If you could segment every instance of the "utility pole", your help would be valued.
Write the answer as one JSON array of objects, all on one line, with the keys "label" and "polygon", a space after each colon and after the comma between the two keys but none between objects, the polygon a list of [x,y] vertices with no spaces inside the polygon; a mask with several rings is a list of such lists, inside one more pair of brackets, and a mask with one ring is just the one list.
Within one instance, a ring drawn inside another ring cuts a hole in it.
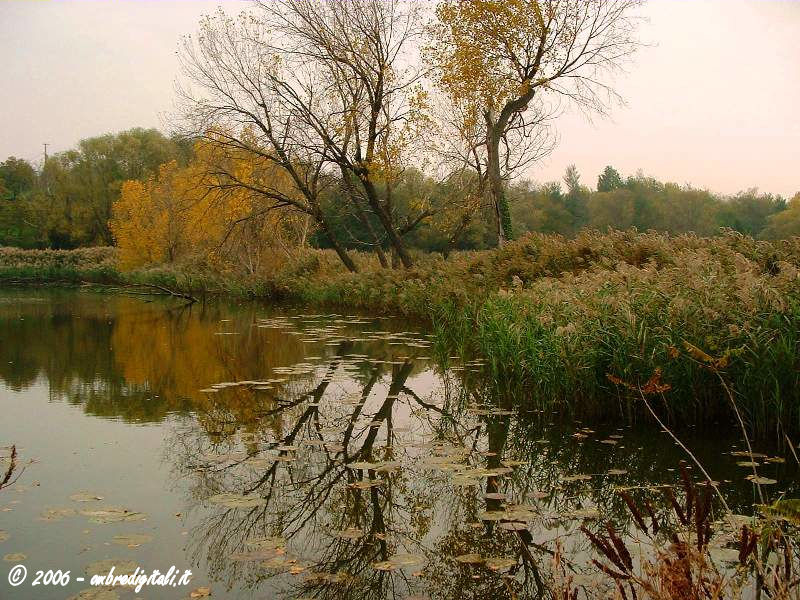
[{"label": "utility pole", "polygon": [[48,143],[44,143],[44,160],[45,164],[48,158],[47,149]]}]

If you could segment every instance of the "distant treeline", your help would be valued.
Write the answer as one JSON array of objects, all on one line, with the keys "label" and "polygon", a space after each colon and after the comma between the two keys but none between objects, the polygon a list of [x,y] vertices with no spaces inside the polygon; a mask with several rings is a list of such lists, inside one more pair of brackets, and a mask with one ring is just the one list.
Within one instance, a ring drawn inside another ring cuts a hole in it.
[{"label": "distant treeline", "polygon": [[[157,130],[137,128],[114,135],[106,135],[82,140],[76,149],[51,155],[38,170],[26,160],[10,157],[0,164],[0,246],[64,249],[113,244],[114,238],[109,227],[113,204],[119,199],[123,183],[129,180],[146,182],[158,176],[160,166],[173,161],[181,167],[194,160],[193,141],[164,135]],[[778,239],[800,234],[800,191],[790,200],[751,189],[729,197],[689,186],[662,182],[639,173],[625,178],[610,165],[598,176],[595,189],[583,184],[575,166],[568,167],[562,181],[539,184],[524,181],[509,185],[508,192],[514,236],[528,232],[555,233],[570,237],[587,228],[656,230],[676,234],[692,232],[705,236],[717,235],[724,227],[756,238]],[[468,214],[443,210],[420,225],[409,229],[406,239],[408,246],[427,251],[492,248],[497,242],[489,207]],[[437,180],[409,167],[394,190],[394,203],[401,210],[422,200],[429,205],[462,205],[470,201],[470,174],[459,172]],[[338,237],[349,247],[369,250],[370,229],[373,216],[342,211],[335,187],[325,205]],[[325,248],[327,239],[317,234],[311,238],[313,244]]]}]

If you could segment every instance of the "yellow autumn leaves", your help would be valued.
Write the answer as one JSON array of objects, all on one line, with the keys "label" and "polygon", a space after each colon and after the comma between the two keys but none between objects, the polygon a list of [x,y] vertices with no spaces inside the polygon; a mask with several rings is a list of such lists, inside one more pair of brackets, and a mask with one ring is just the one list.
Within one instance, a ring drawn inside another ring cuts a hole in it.
[{"label": "yellow autumn leaves", "polygon": [[283,174],[268,163],[256,164],[252,154],[226,153],[224,157],[219,156],[218,147],[207,142],[198,142],[195,146],[195,158],[185,167],[180,167],[175,160],[161,165],[157,176],[145,181],[126,181],[122,187],[120,199],[114,205],[109,225],[119,249],[120,266],[127,270],[158,264],[192,260],[213,263],[216,267],[237,266],[253,273],[263,268],[271,255],[285,253],[296,244],[298,236],[305,238],[307,226],[304,219],[278,210],[269,210],[257,196],[241,186],[227,188],[216,173],[225,171],[227,180],[232,176],[242,181],[268,180],[271,187],[289,189],[291,185]]}]

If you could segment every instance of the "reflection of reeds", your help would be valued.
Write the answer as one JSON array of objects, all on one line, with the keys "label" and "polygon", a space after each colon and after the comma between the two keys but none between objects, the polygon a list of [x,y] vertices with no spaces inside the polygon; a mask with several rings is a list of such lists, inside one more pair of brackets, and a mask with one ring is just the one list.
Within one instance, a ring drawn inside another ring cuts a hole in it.
[{"label": "reflection of reeds", "polygon": [[[740,535],[732,541],[738,557],[738,566],[726,569],[720,567],[712,557],[712,538],[711,495],[709,485],[702,492],[687,476],[684,503],[682,507],[671,492],[665,495],[673,512],[674,525],[668,526],[668,536],[659,536],[655,526],[648,531],[639,508],[626,492],[621,493],[642,535],[646,536],[651,552],[634,564],[628,544],[641,544],[641,540],[627,542],[610,523],[605,523],[605,532],[593,532],[584,525],[580,528],[595,549],[607,562],[591,559],[597,572],[611,581],[622,598],[648,598],[654,600],[740,598],[746,590],[754,590],[758,598],[762,592],[769,598],[788,599],[797,597],[800,580],[794,577],[800,562],[794,540],[798,530],[785,520],[756,519],[752,527],[742,526]],[[558,597],[577,598],[577,590],[570,581],[555,577],[558,587],[553,593]],[[588,590],[587,597],[593,597]]]},{"label": "reflection of reeds", "polygon": [[[671,431],[666,430],[696,463],[708,480],[700,487],[692,479],[684,461],[679,463],[684,498],[680,501],[671,487],[663,488],[665,503],[672,512],[671,523],[660,525],[647,498],[643,503],[652,521],[649,531],[642,510],[626,490],[618,490],[640,533],[648,540],[647,544],[652,550],[634,566],[627,543],[619,536],[609,522],[605,524],[606,533],[590,531],[585,525],[580,528],[596,550],[611,564],[592,559],[592,564],[614,584],[621,598],[628,598],[627,589],[633,598],[643,597],[655,600],[741,598],[745,590],[755,590],[755,596],[789,600],[800,595],[800,579],[794,576],[800,566],[800,557],[797,546],[798,533],[795,506],[798,500],[778,501],[769,507],[761,506],[762,516],[753,517],[751,526],[742,525],[740,534],[736,537],[736,520],[719,489],[696,458]],[[713,543],[712,488],[719,496],[724,507],[722,523],[728,523],[727,533],[738,559],[738,566],[724,569],[714,560],[712,552]],[[641,400],[663,427],[648,401],[647,396],[666,392],[649,383],[638,387]],[[698,350],[694,356],[719,375],[722,362]],[[734,409],[739,415],[733,395],[726,385]],[[618,379],[618,384],[633,389],[637,387]],[[748,453],[752,456],[752,447],[747,439]],[[742,422],[743,435],[747,438],[747,432]],[[563,595],[563,590],[557,590],[556,595]],[[759,485],[758,492],[763,501],[762,492]],[[667,535],[658,535],[663,528]]]}]

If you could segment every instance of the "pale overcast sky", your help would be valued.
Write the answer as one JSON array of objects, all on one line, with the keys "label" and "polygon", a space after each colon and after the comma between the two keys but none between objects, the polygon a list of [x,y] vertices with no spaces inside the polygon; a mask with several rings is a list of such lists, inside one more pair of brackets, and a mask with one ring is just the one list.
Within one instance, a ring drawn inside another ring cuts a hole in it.
[{"label": "pale overcast sky", "polygon": [[[649,20],[641,28],[641,39],[651,45],[642,49],[626,73],[617,77],[617,88],[628,104],[614,109],[610,118],[589,122],[580,114],[567,114],[558,121],[560,144],[549,160],[532,168],[527,175],[538,182],[559,179],[567,165],[575,162],[586,185],[595,186],[597,174],[609,163],[626,175],[639,169],[658,178],[729,193],[752,187],[789,197],[800,189],[800,0],[650,0],[643,11]],[[10,154],[40,162],[45,141],[51,152],[67,149],[83,138],[136,126],[164,127],[163,115],[171,110],[177,65],[175,53],[180,37],[194,31],[199,17],[221,5],[229,12],[237,12],[247,4],[237,0],[0,0],[0,161]]]}]

